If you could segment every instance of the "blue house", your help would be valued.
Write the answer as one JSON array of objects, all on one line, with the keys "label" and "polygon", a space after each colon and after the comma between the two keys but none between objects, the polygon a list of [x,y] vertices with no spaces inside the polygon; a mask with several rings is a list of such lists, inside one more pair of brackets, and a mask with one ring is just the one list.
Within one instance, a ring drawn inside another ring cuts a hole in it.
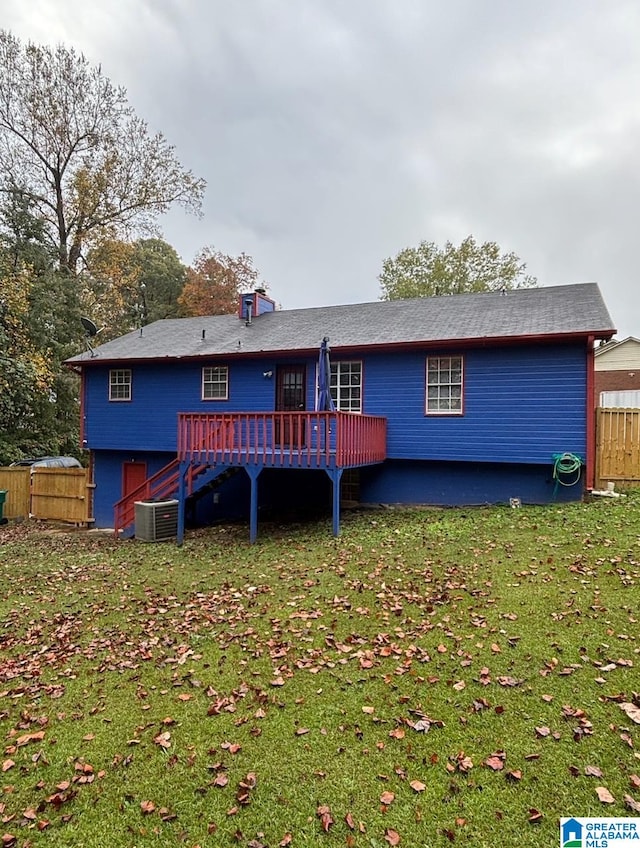
[{"label": "blue house", "polygon": [[[333,529],[338,533],[341,488],[362,503],[464,505],[506,502],[538,503],[579,498],[594,484],[594,344],[616,332],[596,284],[585,284],[280,311],[261,290],[241,296],[237,315],[161,320],[68,360],[81,375],[82,445],[90,451],[95,486],[94,513],[96,526],[131,531],[135,500],[178,498],[180,540],[189,515],[204,523],[231,516],[249,516],[252,541],[256,537],[258,516],[274,505],[322,502],[333,505]],[[321,340],[330,339],[329,390],[333,403],[318,405],[322,392]]]}]

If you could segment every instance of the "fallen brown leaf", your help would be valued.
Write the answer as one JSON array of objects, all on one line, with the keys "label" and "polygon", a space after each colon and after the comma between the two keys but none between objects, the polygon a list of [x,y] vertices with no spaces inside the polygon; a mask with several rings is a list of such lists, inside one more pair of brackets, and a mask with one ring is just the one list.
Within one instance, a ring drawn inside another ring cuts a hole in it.
[{"label": "fallen brown leaf", "polygon": [[317,807],[316,814],[320,820],[323,831],[328,832],[331,827],[334,823],[332,816],[330,807],[327,805],[321,805]]},{"label": "fallen brown leaf", "polygon": [[625,806],[629,809],[637,813],[640,813],[640,803],[631,796],[627,794],[623,795]]},{"label": "fallen brown leaf", "polygon": [[587,765],[584,770],[586,776],[598,777],[602,777],[602,772],[600,768],[596,766]]},{"label": "fallen brown leaf", "polygon": [[497,753],[492,755],[485,760],[483,764],[495,771],[503,770],[504,766],[505,755],[501,753]]},{"label": "fallen brown leaf", "polygon": [[629,702],[620,703],[620,707],[631,720],[637,724],[640,724],[640,708],[633,703]]},{"label": "fallen brown leaf", "polygon": [[168,749],[171,745],[171,737],[170,732],[166,731],[157,735],[154,739],[154,743],[163,748],[164,749]]},{"label": "fallen brown leaf", "polygon": [[596,787],[595,791],[601,803],[606,804],[614,804],[615,800],[607,788],[602,786],[598,786],[600,787]]}]

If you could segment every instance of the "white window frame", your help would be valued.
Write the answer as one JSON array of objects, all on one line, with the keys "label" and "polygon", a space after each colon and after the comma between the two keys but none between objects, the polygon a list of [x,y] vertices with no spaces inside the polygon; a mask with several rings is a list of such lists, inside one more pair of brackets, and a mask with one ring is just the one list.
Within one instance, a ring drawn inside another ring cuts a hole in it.
[{"label": "white window frame", "polygon": [[109,402],[129,402],[132,398],[132,373],[131,369],[110,369],[109,374]]},{"label": "white window frame", "polygon": [[[362,414],[363,388],[363,364],[361,360],[339,361],[330,362],[330,391],[337,411],[351,412],[358,414]],[[354,404],[351,391],[355,385],[359,390],[357,404]],[[359,374],[359,380],[356,384],[351,381],[352,373],[356,367]]]},{"label": "white window frame", "polygon": [[430,416],[459,416],[464,414],[464,359],[462,355],[455,356],[428,356],[426,360],[426,414]]},{"label": "white window frame", "polygon": [[[202,401],[224,401],[228,400],[229,394],[229,370],[227,365],[215,365],[213,366],[203,366],[202,371],[201,396]],[[216,386],[223,387],[223,394],[207,394],[207,386],[212,387]]]}]

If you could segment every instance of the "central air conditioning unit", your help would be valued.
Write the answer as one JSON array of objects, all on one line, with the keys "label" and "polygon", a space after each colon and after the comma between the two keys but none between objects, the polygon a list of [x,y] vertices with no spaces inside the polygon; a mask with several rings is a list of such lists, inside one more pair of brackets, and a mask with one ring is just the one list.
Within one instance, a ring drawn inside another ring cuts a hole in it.
[{"label": "central air conditioning unit", "polygon": [[135,501],[135,537],[142,541],[152,542],[168,540],[177,537],[178,515],[178,500],[172,499],[158,502],[144,501]]}]

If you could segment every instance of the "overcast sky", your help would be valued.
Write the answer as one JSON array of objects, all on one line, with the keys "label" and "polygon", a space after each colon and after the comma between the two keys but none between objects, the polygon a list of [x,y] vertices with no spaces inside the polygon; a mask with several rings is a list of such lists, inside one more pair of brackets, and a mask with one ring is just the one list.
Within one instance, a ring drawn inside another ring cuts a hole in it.
[{"label": "overcast sky", "polygon": [[181,162],[208,183],[201,221],[176,210],[162,221],[163,235],[189,265],[202,247],[212,245],[226,253],[249,253],[283,309],[377,300],[383,259],[423,240],[458,243],[469,234],[517,253],[542,285],[598,281],[620,337],[640,336],[639,234],[640,217],[640,2],[634,0],[227,0],[1,0],[0,25],[23,40],[75,46],[126,89],[135,111],[174,145]]}]

